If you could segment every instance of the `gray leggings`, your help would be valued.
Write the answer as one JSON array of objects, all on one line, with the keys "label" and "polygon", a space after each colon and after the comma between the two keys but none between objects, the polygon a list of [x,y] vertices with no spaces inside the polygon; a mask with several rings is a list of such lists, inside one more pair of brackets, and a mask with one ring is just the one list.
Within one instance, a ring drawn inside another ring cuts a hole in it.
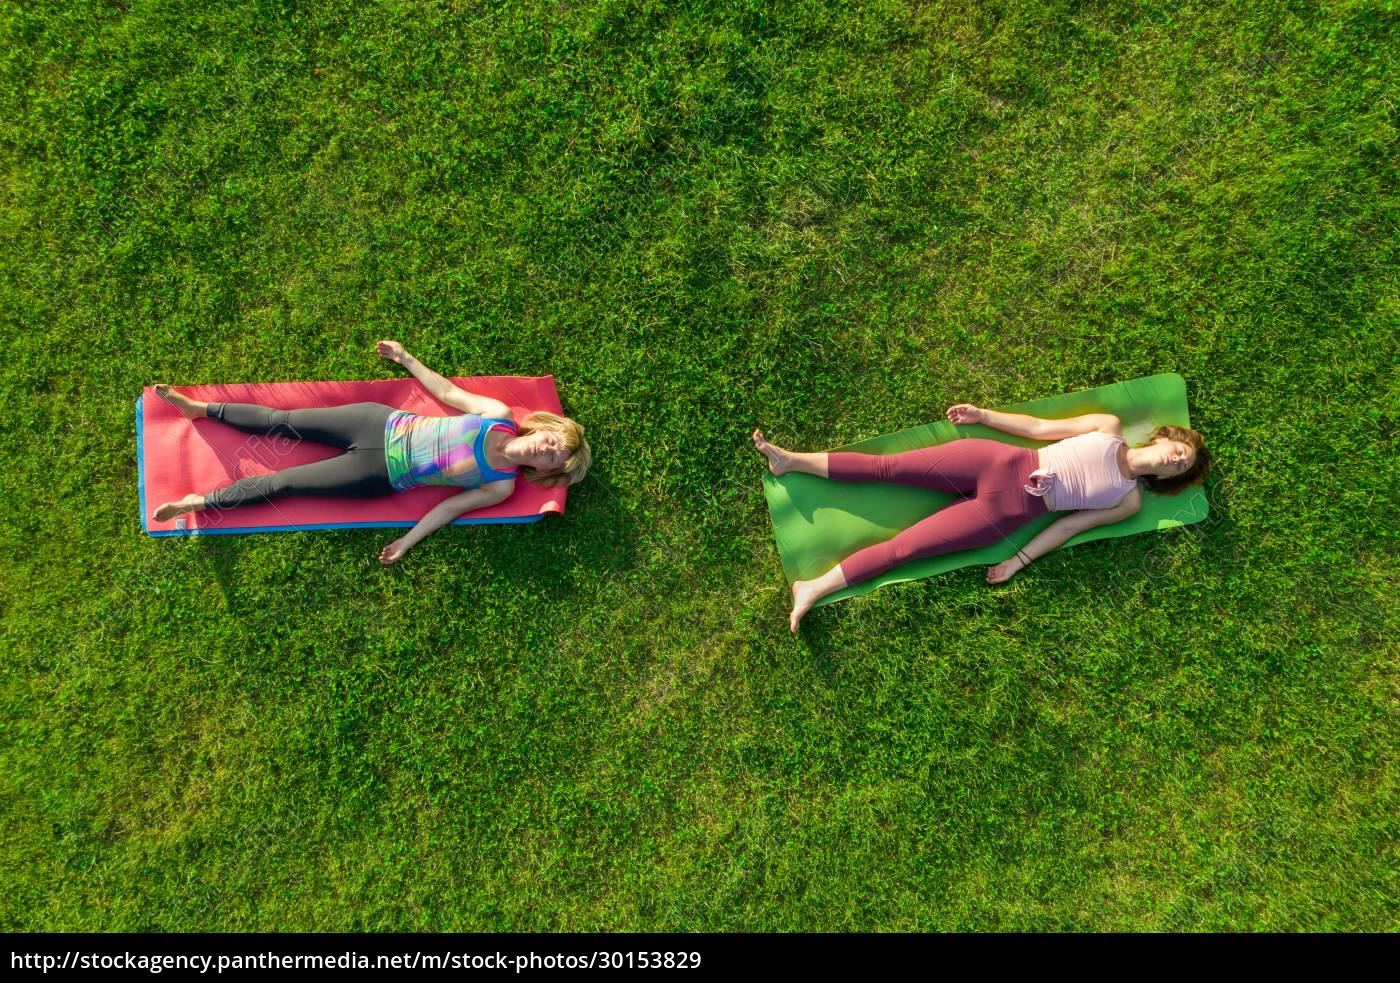
[{"label": "gray leggings", "polygon": [[321,461],[287,468],[270,474],[243,478],[204,496],[206,508],[227,509],[289,495],[370,498],[391,493],[384,439],[385,425],[394,408],[379,403],[367,402],[332,407],[289,410],[280,410],[254,404],[208,403],[207,416],[245,432],[318,442],[346,450],[344,454]]}]

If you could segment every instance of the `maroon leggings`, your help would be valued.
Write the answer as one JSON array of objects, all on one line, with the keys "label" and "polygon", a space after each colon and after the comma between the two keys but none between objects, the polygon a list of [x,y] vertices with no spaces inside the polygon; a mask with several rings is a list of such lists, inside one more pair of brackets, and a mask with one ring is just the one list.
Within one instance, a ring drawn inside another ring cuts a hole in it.
[{"label": "maroon leggings", "polygon": [[995,543],[1022,525],[1046,513],[1044,498],[1029,494],[1024,487],[1038,463],[1038,451],[981,438],[965,438],[888,456],[836,451],[828,454],[828,474],[831,479],[848,482],[883,481],[969,495],[940,509],[889,540],[857,551],[839,564],[849,585],[859,583],[910,560],[975,548]]}]

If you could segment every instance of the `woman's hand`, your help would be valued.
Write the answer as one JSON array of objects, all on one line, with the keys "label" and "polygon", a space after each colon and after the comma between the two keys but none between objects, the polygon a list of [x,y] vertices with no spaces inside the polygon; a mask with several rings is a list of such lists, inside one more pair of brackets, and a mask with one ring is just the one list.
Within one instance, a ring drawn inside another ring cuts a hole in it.
[{"label": "woman's hand", "polygon": [[379,356],[402,366],[408,353],[398,341],[382,340],[376,343],[376,351]]},{"label": "woman's hand", "polygon": [[947,416],[950,422],[957,424],[975,424],[985,422],[985,410],[971,404],[958,404],[947,409]]},{"label": "woman's hand", "polygon": [[408,548],[403,537],[386,545],[381,551],[379,558],[381,564],[387,565],[391,565],[403,556],[407,552]]},{"label": "woman's hand", "polygon": [[987,568],[987,580],[988,584],[999,584],[1007,581],[1026,565],[1016,556]]}]

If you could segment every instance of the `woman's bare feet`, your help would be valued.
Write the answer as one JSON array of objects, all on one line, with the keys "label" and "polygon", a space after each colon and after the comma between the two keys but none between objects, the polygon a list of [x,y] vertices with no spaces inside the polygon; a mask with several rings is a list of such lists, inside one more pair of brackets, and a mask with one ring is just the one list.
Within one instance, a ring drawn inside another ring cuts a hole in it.
[{"label": "woman's bare feet", "polygon": [[175,406],[185,417],[193,419],[206,417],[207,403],[193,400],[177,392],[168,384],[156,384],[152,387],[159,397]]},{"label": "woman's bare feet", "polygon": [[162,522],[170,520],[183,513],[201,510],[205,504],[204,496],[193,493],[178,501],[165,503],[158,507],[153,514],[153,520]]},{"label": "woman's bare feet", "polygon": [[797,580],[792,584],[793,610],[790,617],[790,630],[796,632],[803,617],[821,598],[849,586],[841,565],[838,564],[824,574],[812,580]]},{"label": "woman's bare feet", "polygon": [[822,595],[817,590],[815,581],[799,581],[792,583],[793,608],[790,618],[790,631],[794,632],[798,630],[802,618]]},{"label": "woman's bare feet", "polygon": [[789,452],[768,442],[764,437],[761,430],[755,429],[752,436],[756,449],[767,459],[771,473],[776,476],[787,473],[791,468],[791,456]]}]

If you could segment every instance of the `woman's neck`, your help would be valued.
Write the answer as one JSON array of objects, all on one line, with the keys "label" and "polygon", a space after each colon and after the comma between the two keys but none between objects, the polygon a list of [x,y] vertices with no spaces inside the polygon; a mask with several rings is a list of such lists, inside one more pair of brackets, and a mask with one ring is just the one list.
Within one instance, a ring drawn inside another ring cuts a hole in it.
[{"label": "woman's neck", "polygon": [[511,446],[516,441],[520,439],[517,435],[503,428],[494,428],[488,432],[484,447],[488,465],[498,471],[506,471],[513,467],[518,467],[519,461]]},{"label": "woman's neck", "polygon": [[1137,478],[1150,473],[1150,468],[1138,460],[1138,455],[1134,454],[1134,449],[1130,448],[1124,443],[1120,448],[1118,459],[1120,473],[1129,478]]}]

